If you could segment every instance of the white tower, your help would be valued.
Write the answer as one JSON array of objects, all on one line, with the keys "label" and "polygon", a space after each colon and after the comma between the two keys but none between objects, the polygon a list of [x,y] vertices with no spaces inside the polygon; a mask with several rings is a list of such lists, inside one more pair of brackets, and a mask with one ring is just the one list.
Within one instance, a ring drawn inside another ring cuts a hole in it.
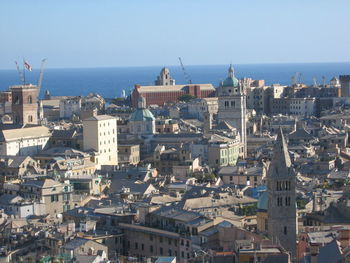
[{"label": "white tower", "polygon": [[218,122],[225,121],[237,129],[240,135],[241,141],[243,146],[241,150],[240,155],[245,158],[247,154],[246,118],[246,96],[245,87],[239,83],[238,79],[234,75],[234,70],[231,64],[228,71],[228,76],[225,81],[221,82],[217,90],[218,100]]}]

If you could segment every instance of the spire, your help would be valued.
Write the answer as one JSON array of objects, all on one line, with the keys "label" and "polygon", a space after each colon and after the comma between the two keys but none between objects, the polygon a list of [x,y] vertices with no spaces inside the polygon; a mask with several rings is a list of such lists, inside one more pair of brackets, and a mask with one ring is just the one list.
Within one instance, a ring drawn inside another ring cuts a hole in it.
[{"label": "spire", "polygon": [[271,176],[282,176],[282,177],[290,175],[292,163],[291,162],[290,156],[288,151],[288,147],[286,142],[281,128],[279,128],[277,138],[274,145],[273,152],[273,159],[271,164],[270,167],[268,175]]},{"label": "spire", "polygon": [[231,63],[228,71],[228,76],[231,78],[235,77],[234,76],[234,69]]}]

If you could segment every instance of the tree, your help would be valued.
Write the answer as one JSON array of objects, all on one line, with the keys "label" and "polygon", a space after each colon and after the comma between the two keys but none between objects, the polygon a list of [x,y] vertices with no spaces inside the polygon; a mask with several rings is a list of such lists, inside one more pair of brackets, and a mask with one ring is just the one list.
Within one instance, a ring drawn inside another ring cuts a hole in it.
[{"label": "tree", "polygon": [[187,102],[191,100],[196,98],[196,97],[189,94],[185,94],[181,96],[177,99],[180,101]]}]

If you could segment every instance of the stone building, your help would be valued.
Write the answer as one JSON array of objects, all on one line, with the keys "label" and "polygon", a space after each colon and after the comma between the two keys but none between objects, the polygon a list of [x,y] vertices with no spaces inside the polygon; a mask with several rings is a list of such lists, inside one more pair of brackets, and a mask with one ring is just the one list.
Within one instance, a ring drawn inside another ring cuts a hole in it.
[{"label": "stone building", "polygon": [[285,249],[291,253],[292,259],[295,259],[296,255],[297,227],[296,195],[296,177],[293,170],[291,160],[288,152],[288,148],[281,129],[280,128],[274,147],[273,154],[273,158],[269,168],[267,177],[268,201],[268,229],[267,229],[269,238],[275,242],[279,242]]},{"label": "stone building", "polygon": [[234,75],[234,70],[231,64],[228,72],[228,76],[225,81],[221,82],[217,90],[218,100],[218,122],[225,121],[231,125],[236,128],[239,133],[243,146],[240,150],[240,154],[241,152],[245,158],[247,149],[246,118],[247,113],[246,108],[246,97],[244,84],[243,86]]}]

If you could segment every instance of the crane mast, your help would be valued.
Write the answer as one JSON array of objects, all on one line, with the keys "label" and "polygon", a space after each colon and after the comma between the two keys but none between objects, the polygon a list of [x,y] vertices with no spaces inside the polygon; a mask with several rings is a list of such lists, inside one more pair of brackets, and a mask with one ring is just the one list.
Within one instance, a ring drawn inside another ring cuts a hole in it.
[{"label": "crane mast", "polygon": [[39,96],[42,85],[43,76],[44,66],[47,59],[46,58],[41,61],[41,65],[39,77],[38,84],[38,96]]},{"label": "crane mast", "polygon": [[186,71],[182,61],[181,57],[178,57],[178,58],[180,62],[181,67],[185,77],[185,79],[188,84],[192,84],[192,82],[190,78],[190,77]]},{"label": "crane mast", "polygon": [[16,60],[15,62],[17,71],[19,75],[20,80],[23,84],[24,86],[25,82],[25,79],[23,73],[20,69],[18,64]]}]

